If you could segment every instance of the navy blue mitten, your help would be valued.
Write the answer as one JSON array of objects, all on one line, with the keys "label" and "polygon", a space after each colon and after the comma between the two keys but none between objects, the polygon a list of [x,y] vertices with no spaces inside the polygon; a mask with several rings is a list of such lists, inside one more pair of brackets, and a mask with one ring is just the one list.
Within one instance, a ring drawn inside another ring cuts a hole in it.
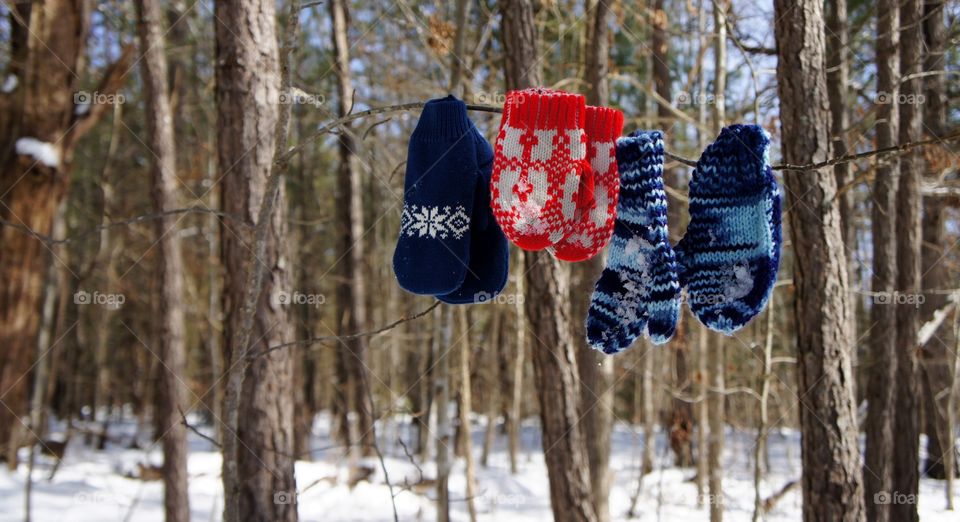
[{"label": "navy blue mitten", "polygon": [[471,240],[471,217],[474,213],[476,185],[480,182],[474,126],[467,116],[465,104],[452,96],[429,101],[424,107],[416,128],[410,138],[405,178],[404,207],[402,213],[399,237],[393,260],[395,274],[402,288],[415,294],[438,295],[454,292],[464,283],[470,264]]},{"label": "navy blue mitten", "polygon": [[733,125],[723,129],[717,139],[701,155],[691,179],[689,193],[690,222],[684,236],[676,248],[680,270],[680,283],[686,286],[689,305],[695,316],[709,328],[728,334],[740,329],[762,310],[770,296],[777,276],[781,245],[781,211],[780,192],[768,160],[769,137],[761,127],[754,125]]},{"label": "navy blue mitten", "polygon": [[667,217],[667,198],[663,183],[664,150],[662,133],[658,131],[637,131],[617,140],[615,152],[620,176],[620,191],[614,228],[605,268],[596,284],[586,322],[587,340],[591,346],[608,354],[615,354],[631,346],[638,337],[647,334],[655,345],[667,342],[675,332],[681,303],[675,255],[668,238]]},{"label": "navy blue mitten", "polygon": [[490,203],[490,183],[494,157],[492,148],[476,128],[472,128],[477,152],[478,180],[474,195],[474,204],[471,225],[470,260],[465,279],[462,285],[452,293],[436,296],[439,300],[452,304],[482,303],[490,300],[501,292],[506,284],[508,276],[509,249],[506,237],[495,219]]}]

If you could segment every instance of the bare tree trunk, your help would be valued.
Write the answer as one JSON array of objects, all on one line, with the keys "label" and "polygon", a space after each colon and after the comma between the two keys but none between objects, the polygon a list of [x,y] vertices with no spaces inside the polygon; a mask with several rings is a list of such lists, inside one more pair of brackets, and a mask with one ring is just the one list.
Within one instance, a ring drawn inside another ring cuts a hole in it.
[{"label": "bare tree trunk", "polygon": [[[159,339],[159,357],[162,361],[161,380],[160,424],[164,455],[163,468],[165,521],[170,522],[184,522],[190,519],[188,487],[186,428],[181,420],[187,409],[184,373],[186,354],[185,326],[183,307],[183,260],[175,215],[154,221],[157,238],[161,321]],[[154,213],[160,214],[178,207],[177,198],[176,154],[172,114],[166,82],[168,77],[162,22],[163,18],[160,2],[153,0],[136,0],[141,54],[140,68],[145,91],[148,144],[151,150],[152,192]]]},{"label": "bare tree trunk", "polygon": [[488,466],[489,455],[495,441],[497,422],[502,400],[499,382],[499,376],[500,368],[499,361],[502,339],[502,323],[503,309],[497,305],[492,311],[490,334],[490,339],[486,350],[487,358],[485,365],[486,371],[484,382],[489,394],[486,415],[486,425],[480,463],[484,467]]},{"label": "bare tree trunk", "polygon": [[655,360],[657,351],[644,341],[645,350],[642,355],[642,410],[644,441],[643,454],[640,473],[641,478],[653,471],[656,445],[655,424],[654,377]]},{"label": "bare tree trunk", "polygon": [[[892,489],[896,494],[916,498],[919,486],[920,391],[918,383],[917,334],[919,327],[919,306],[917,302],[921,289],[921,211],[920,180],[922,164],[918,151],[914,149],[901,156],[898,198],[896,204],[897,248],[897,291],[902,292],[910,304],[892,306],[896,311],[896,338],[897,376],[892,382],[896,383],[893,452],[893,474]],[[899,3],[901,23],[900,58],[900,76],[905,79],[900,85],[903,103],[899,103],[899,143],[921,140],[921,110],[915,101],[923,94],[920,78],[906,79],[921,72],[922,19],[922,0],[903,0]],[[914,522],[919,520],[916,502],[892,502],[891,507],[891,519],[900,522]]]},{"label": "bare tree trunk", "polygon": [[[874,296],[870,310],[869,346],[871,355],[867,395],[866,446],[864,466],[864,489],[868,518],[881,522],[890,520],[890,505],[876,500],[878,495],[882,496],[891,494],[893,485],[894,417],[895,397],[894,393],[897,374],[897,309],[895,296],[897,269],[897,224],[896,219],[899,172],[896,157],[878,166],[873,189],[872,224],[873,256],[871,289]],[[883,0],[878,4],[877,19],[877,97],[888,97],[878,106],[877,147],[887,147],[896,145],[898,125],[897,101],[899,66],[899,17],[898,0]]]},{"label": "bare tree trunk", "polygon": [[708,356],[710,331],[700,325],[698,329],[697,350],[698,372],[699,376],[697,390],[698,401],[697,406],[697,474],[696,478],[697,490],[697,506],[702,508],[708,485],[709,468],[708,464],[709,460],[708,435],[710,414],[709,404],[706,399],[708,391],[707,379],[709,375]]},{"label": "bare tree trunk", "polygon": [[465,48],[467,29],[467,21],[469,17],[470,5],[472,3],[467,0],[456,0],[455,9],[455,18],[456,30],[453,48],[451,51],[451,73],[449,89],[450,92],[456,92],[463,78],[463,70],[465,66],[463,62],[465,58]]},{"label": "bare tree trunk", "polygon": [[[45,411],[50,379],[52,362],[56,355],[55,350],[57,343],[53,341],[57,326],[57,302],[58,290],[62,282],[62,267],[58,267],[55,263],[50,263],[45,283],[40,329],[38,335],[34,380],[30,402],[30,431],[35,436],[30,438],[30,446],[27,475],[24,488],[25,514],[25,522],[31,522],[31,511],[33,476],[37,448],[46,435],[46,418]],[[57,211],[52,229],[52,238],[64,238],[66,225],[63,204]]]},{"label": "bare tree trunk", "polygon": [[[716,334],[710,334],[714,341],[712,348],[708,346],[707,362],[709,374],[709,386],[707,397],[709,425],[708,460],[709,486],[709,505],[711,522],[721,522],[723,518],[723,451],[725,440],[725,372],[724,339]],[[714,93],[714,129],[718,134],[725,123],[726,52],[728,0],[717,0],[713,6],[715,34],[714,51],[715,64]]]},{"label": "bare tree trunk", "polygon": [[[580,398],[577,365],[570,321],[568,270],[552,257],[542,252],[525,254],[524,259],[528,289],[524,302],[536,344],[531,347],[540,411],[543,449],[549,477],[552,510],[556,521],[597,521],[597,515],[590,500],[591,492],[589,465],[579,424],[578,403]],[[507,89],[516,89],[539,85],[541,81],[536,30],[532,0],[501,0],[499,5],[502,25],[502,36],[505,53],[505,72]]]},{"label": "bare tree trunk", "polygon": [[451,306],[445,306],[443,313],[441,341],[438,345],[438,350],[435,354],[436,361],[435,388],[434,392],[436,412],[436,455],[437,477],[436,485],[437,489],[437,522],[446,522],[450,521],[449,505],[450,501],[448,483],[451,464],[451,458],[449,445],[451,441],[451,424],[449,415],[450,397],[450,382],[449,353],[452,341],[453,315]]},{"label": "bare tree trunk", "polygon": [[[591,500],[599,522],[606,522],[610,518],[608,502],[612,477],[609,467],[611,436],[613,420],[613,378],[614,360],[588,346],[583,324],[574,324],[571,329],[575,339],[578,370],[581,388],[580,406],[582,414],[581,422],[589,467],[591,487]],[[592,8],[593,12],[589,20],[590,35],[586,46],[587,104],[605,106],[609,104],[609,89],[607,80],[608,42],[609,33],[608,18],[611,3],[607,0],[597,0]],[[578,286],[571,298],[572,311],[579,317],[583,317],[587,311],[594,283],[602,270],[602,256],[598,255],[585,262],[574,265],[580,276]]]},{"label": "bare tree trunk", "polygon": [[471,384],[469,360],[472,354],[472,350],[469,333],[470,328],[469,321],[469,310],[465,307],[458,307],[457,312],[457,318],[459,323],[461,351],[460,356],[460,394],[459,419],[462,449],[465,460],[465,477],[466,483],[465,492],[467,507],[471,522],[476,522],[477,514],[474,500],[475,492],[475,477],[470,417],[471,405]]},{"label": "bare tree trunk", "polygon": [[754,486],[755,490],[754,509],[752,520],[756,522],[762,520],[765,511],[761,491],[761,485],[765,471],[763,464],[763,458],[767,453],[767,447],[769,423],[768,414],[768,403],[770,392],[770,382],[773,377],[772,369],[773,331],[773,324],[775,295],[771,295],[767,311],[765,338],[760,380],[759,421],[757,428],[757,437],[754,450]]},{"label": "bare tree trunk", "polygon": [[[950,388],[950,348],[952,331],[942,326],[925,346],[921,346],[924,402],[927,438],[927,457],[923,467],[925,476],[940,479],[946,478],[945,465],[952,455],[946,451],[949,441],[946,437],[946,397],[940,394]],[[945,236],[945,201],[938,196],[923,199],[922,234],[922,285],[925,299],[920,308],[922,322],[930,320],[935,312],[946,305],[946,295],[930,291],[949,288],[951,283],[946,266],[942,262],[944,254],[949,245]],[[926,2],[923,24],[925,49],[924,70],[930,72],[943,71],[945,66],[945,43],[944,2]],[[946,84],[944,75],[938,74],[924,78],[923,124],[926,131],[933,136],[942,136],[946,131]],[[940,177],[937,166],[927,162],[925,171],[931,172],[930,181],[937,183]],[[955,470],[957,461],[954,456],[953,463]]]},{"label": "bare tree trunk", "polygon": [[726,75],[726,51],[727,29],[727,12],[729,8],[729,0],[714,0],[713,7],[715,36],[714,47],[715,70],[714,87],[714,126],[717,133],[725,124],[725,99]]},{"label": "bare tree trunk", "polygon": [[[849,40],[847,22],[847,0],[828,0],[825,5],[826,9],[827,82],[828,96],[832,118],[831,135],[834,156],[846,155],[849,151],[847,136],[849,121],[849,111],[847,107],[848,81],[849,73],[848,48]],[[841,197],[840,206],[843,238],[848,262],[850,282],[853,286],[858,269],[856,261],[856,228],[853,216],[855,201],[855,192],[847,189]],[[853,180],[850,163],[841,163],[834,166],[838,188],[842,188]],[[852,311],[853,331],[856,331],[856,301],[851,299]]]},{"label": "bare tree trunk", "polygon": [[710,522],[722,522],[724,508],[723,485],[723,478],[724,468],[722,459],[725,442],[724,426],[725,422],[725,374],[724,339],[720,334],[712,333],[713,345],[708,347],[707,360],[709,375],[709,386],[707,398],[709,424],[708,459]]},{"label": "bare tree trunk", "polygon": [[[339,238],[338,247],[343,258],[337,265],[339,276],[337,287],[337,324],[341,335],[365,330],[367,321],[366,298],[363,270],[365,260],[363,236],[364,231],[362,178],[355,156],[355,143],[348,127],[339,136],[336,211]],[[366,340],[360,336],[340,342],[338,356],[345,375],[338,371],[338,377],[346,380],[339,384],[346,395],[347,413],[357,416],[356,426],[347,426],[351,435],[348,445],[361,445],[363,455],[371,455],[374,442],[372,412],[367,412],[363,405],[366,399],[362,387],[365,362]],[[329,5],[333,30],[331,34],[336,55],[338,107],[338,116],[343,117],[352,110],[354,92],[350,70],[350,45],[348,37],[348,14],[345,0],[330,0]]]},{"label": "bare tree trunk", "polygon": [[[798,384],[802,457],[803,518],[807,522],[830,521],[859,521],[865,518],[858,445],[858,433],[851,361],[854,341],[850,320],[849,291],[835,175],[830,168],[804,172],[786,171],[785,179],[790,206],[798,210],[789,213],[791,239],[794,251],[805,253],[795,257],[794,273]],[[778,57],[777,76],[784,160],[792,164],[806,164],[827,160],[830,156],[830,118],[826,84],[826,66],[822,2],[818,0],[775,0],[775,29]]]},{"label": "bare tree trunk", "polygon": [[[18,82],[12,91],[0,94],[0,219],[49,237],[56,210],[65,196],[72,169],[73,154],[77,142],[112,106],[94,103],[87,112],[75,111],[74,100],[84,68],[91,3],[66,0],[46,0],[35,2],[6,4],[10,19],[10,57],[5,73],[6,78],[14,77]],[[18,228],[4,226],[0,231],[0,332],[0,393],[6,407],[0,409],[0,453],[11,470],[17,466],[18,433],[23,425],[21,419],[28,411],[28,379],[22,378],[28,373],[36,346],[40,308],[48,249],[39,238]],[[126,49],[118,61],[110,67],[95,90],[101,95],[112,95],[121,85],[132,56]]]},{"label": "bare tree trunk", "polygon": [[[709,406],[706,399],[708,387],[707,382],[709,371],[707,356],[707,352],[709,348],[709,331],[699,323],[695,323],[697,328],[697,367],[699,376],[697,388],[698,401],[696,406],[697,414],[697,474],[696,478],[697,492],[697,506],[702,507],[707,488],[709,451],[708,446],[709,414]],[[701,57],[706,53],[708,46],[707,19],[707,10],[703,5],[709,0],[699,0],[698,7],[699,51]],[[704,149],[707,145],[707,105],[703,103],[697,103],[698,117],[697,135],[699,148]],[[707,83],[707,76],[704,72],[702,57],[698,65],[698,96],[706,95]]]},{"label": "bare tree trunk", "polygon": [[289,68],[281,70],[275,27],[274,1],[258,0],[244,3],[215,2],[216,74],[216,96],[218,120],[218,166],[222,180],[222,210],[230,216],[238,216],[247,226],[242,226],[233,219],[222,220],[222,261],[225,268],[224,302],[227,360],[223,436],[224,521],[247,520],[297,521],[293,449],[293,360],[288,351],[282,349],[249,359],[250,354],[262,352],[271,346],[292,340],[292,331],[286,308],[275,303],[274,296],[290,287],[290,273],[284,244],[286,207],[284,189],[278,172],[273,170],[275,153],[285,144],[289,112],[281,112],[281,73],[288,74]]},{"label": "bare tree trunk", "polygon": [[540,413],[544,454],[547,465],[554,519],[561,522],[596,521],[596,515],[590,499],[591,490],[588,461],[585,454],[585,446],[579,426],[578,401],[580,394],[577,378],[577,366],[570,331],[568,301],[564,298],[569,290],[569,276],[565,267],[548,254],[532,255],[525,255],[529,291],[525,303],[536,343],[531,347]]},{"label": "bare tree trunk", "polygon": [[525,260],[526,254],[521,250],[517,249],[514,256],[516,293],[518,297],[515,301],[516,323],[516,352],[511,383],[510,410],[508,428],[508,447],[511,473],[515,475],[518,471],[518,464],[517,460],[520,447],[519,439],[523,413],[522,406],[523,379],[526,354],[526,334],[527,326],[526,313],[523,301],[519,296],[526,296],[525,273]]},{"label": "bare tree trunk", "polygon": [[947,499],[947,509],[953,510],[954,481],[956,472],[956,459],[952,457],[957,453],[956,435],[957,407],[960,402],[960,313],[956,313],[954,320],[954,334],[957,341],[954,352],[954,358],[952,370],[950,374],[952,384],[947,403],[947,413],[946,418],[947,422],[945,451],[950,456],[945,464],[946,478],[945,492]]}]

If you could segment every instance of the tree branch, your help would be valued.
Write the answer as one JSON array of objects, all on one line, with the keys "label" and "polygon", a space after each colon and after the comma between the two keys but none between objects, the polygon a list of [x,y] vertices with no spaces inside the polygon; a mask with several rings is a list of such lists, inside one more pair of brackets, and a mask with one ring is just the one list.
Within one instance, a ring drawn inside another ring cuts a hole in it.
[{"label": "tree branch", "polygon": [[357,333],[345,335],[337,335],[323,336],[293,341],[269,347],[259,352],[249,354],[248,358],[252,360],[256,358],[281,349],[299,346],[307,346],[325,342],[350,340],[363,337],[369,337],[381,334],[393,329],[404,323],[416,320],[428,314],[441,304],[441,301],[435,301],[431,306],[409,317],[403,317],[391,323],[371,331]]}]

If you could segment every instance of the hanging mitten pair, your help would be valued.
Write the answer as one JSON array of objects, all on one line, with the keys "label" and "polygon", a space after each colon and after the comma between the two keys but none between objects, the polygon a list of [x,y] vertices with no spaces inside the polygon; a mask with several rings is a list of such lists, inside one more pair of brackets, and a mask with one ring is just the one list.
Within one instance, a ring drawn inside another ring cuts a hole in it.
[{"label": "hanging mitten pair", "polygon": [[547,249],[560,260],[581,261],[596,255],[608,241],[612,232],[619,189],[619,182],[613,144],[623,128],[623,114],[614,109],[586,106],[584,96],[541,88],[533,88],[507,93],[500,130],[495,145],[495,157],[491,185],[493,213],[509,240],[521,248],[532,251]]},{"label": "hanging mitten pair", "polygon": [[507,282],[509,252],[506,239],[491,212],[489,187],[493,163],[493,150],[467,116],[466,105],[454,96],[428,101],[409,142],[400,233],[393,260],[395,273],[401,287],[413,293],[434,296],[447,303],[462,304],[488,301],[502,290]]},{"label": "hanging mitten pair", "polygon": [[620,196],[607,266],[597,282],[586,324],[588,343],[610,355],[628,347],[645,332],[656,345],[668,341],[675,332],[681,306],[681,288],[685,286],[690,310],[706,327],[728,334],[740,329],[763,309],[773,289],[779,264],[781,240],[780,193],[768,159],[769,136],[757,125],[734,125],[724,128],[717,139],[702,154],[693,173],[689,190],[690,221],[685,234],[674,250],[669,243],[667,225],[667,200],[662,181],[664,154],[662,133],[639,131],[617,141],[616,156],[621,174]]}]

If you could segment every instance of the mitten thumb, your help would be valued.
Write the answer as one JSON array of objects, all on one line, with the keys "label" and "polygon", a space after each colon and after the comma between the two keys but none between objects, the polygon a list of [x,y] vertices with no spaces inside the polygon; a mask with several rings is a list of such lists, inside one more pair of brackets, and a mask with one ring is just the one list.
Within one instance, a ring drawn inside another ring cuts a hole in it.
[{"label": "mitten thumb", "polygon": [[581,160],[581,164],[582,172],[580,178],[579,186],[576,198],[577,202],[577,208],[583,212],[587,212],[593,209],[596,204],[595,195],[595,173],[590,164],[587,160]]}]

